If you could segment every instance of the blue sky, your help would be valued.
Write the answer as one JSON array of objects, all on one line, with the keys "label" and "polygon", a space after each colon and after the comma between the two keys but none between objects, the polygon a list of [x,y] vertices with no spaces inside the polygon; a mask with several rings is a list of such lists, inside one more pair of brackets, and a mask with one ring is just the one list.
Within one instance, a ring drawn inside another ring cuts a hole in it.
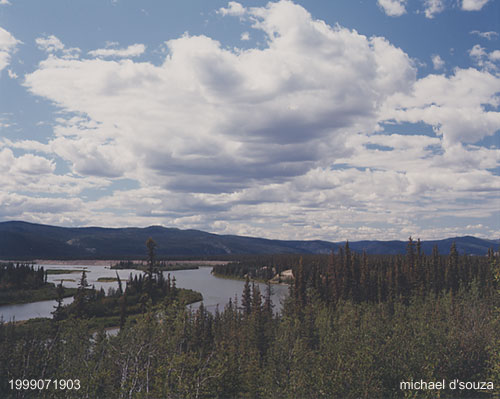
[{"label": "blue sky", "polygon": [[500,3],[492,0],[264,1],[233,2],[211,1],[162,2],[158,1],[95,0],[83,2],[0,0],[0,221],[21,220],[67,226],[147,226],[155,224],[225,233],[288,239],[405,239],[409,236],[431,239],[470,234],[487,238],[500,238]]}]

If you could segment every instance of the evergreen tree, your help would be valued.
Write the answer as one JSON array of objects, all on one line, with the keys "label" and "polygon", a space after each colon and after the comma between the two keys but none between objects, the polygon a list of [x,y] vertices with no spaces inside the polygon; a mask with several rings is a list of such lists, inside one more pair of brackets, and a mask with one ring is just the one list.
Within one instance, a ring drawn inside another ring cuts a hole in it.
[{"label": "evergreen tree", "polygon": [[272,298],[271,300],[272,294],[272,287],[270,282],[268,279],[266,286],[266,290],[264,302],[263,309],[265,313],[268,317],[272,317],[273,315],[273,309],[274,305],[272,303]]},{"label": "evergreen tree", "polygon": [[448,288],[451,290],[452,294],[456,294],[459,288],[460,283],[459,279],[458,262],[458,253],[456,249],[456,245],[454,241],[451,247],[446,270],[446,280]]},{"label": "evergreen tree", "polygon": [[73,304],[75,311],[75,315],[78,317],[85,317],[86,315],[88,300],[88,289],[89,285],[87,281],[86,275],[86,271],[83,270],[76,293],[74,297],[74,304]]},{"label": "evergreen tree", "polygon": [[148,266],[147,271],[147,292],[150,298],[154,303],[154,286],[153,277],[155,270],[155,253],[157,244],[150,236],[146,242],[147,252],[147,262]]},{"label": "evergreen tree", "polygon": [[251,312],[252,308],[252,302],[251,293],[250,282],[248,274],[247,274],[244,287],[241,301],[244,314],[248,316]]},{"label": "evergreen tree", "polygon": [[120,296],[123,295],[123,288],[122,283],[120,277],[118,273],[118,271],[116,271],[116,276],[118,284],[118,291]]},{"label": "evergreen tree", "polygon": [[303,263],[303,257],[300,257],[299,262],[297,268],[293,270],[294,276],[294,295],[296,304],[299,311],[305,305],[306,301],[306,278]]},{"label": "evergreen tree", "polygon": [[64,288],[61,280],[57,287],[57,305],[53,308],[55,308],[53,312],[52,311],[53,319],[57,321],[61,320],[62,316],[63,304],[62,306],[64,295]]}]

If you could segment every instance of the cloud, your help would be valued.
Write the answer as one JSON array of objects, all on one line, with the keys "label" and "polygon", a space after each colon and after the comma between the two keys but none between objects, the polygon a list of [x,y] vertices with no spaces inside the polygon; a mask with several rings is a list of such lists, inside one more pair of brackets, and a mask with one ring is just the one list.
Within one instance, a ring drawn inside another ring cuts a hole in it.
[{"label": "cloud", "polygon": [[124,176],[181,191],[227,192],[247,186],[257,179],[287,179],[306,172],[310,168],[343,151],[342,140],[348,132],[375,128],[377,109],[382,101],[393,92],[409,89],[416,72],[408,56],[381,38],[367,38],[345,28],[331,27],[312,18],[302,7],[283,1],[249,11],[254,20],[254,28],[263,30],[269,37],[269,48],[234,52],[222,48],[219,42],[204,36],[185,36],[167,42],[169,53],[162,65],[156,66],[145,62],[92,60],[70,60],[51,58],[41,62],[38,70],[26,76],[26,86],[35,94],[48,98],[65,110],[86,115],[96,124],[91,128],[70,123],[58,127],[53,146],[58,155],[71,162],[76,174],[113,177]]},{"label": "cloud", "polygon": [[49,194],[52,196],[48,200],[62,196],[79,196],[83,190],[90,189],[101,189],[109,185],[108,181],[102,178],[92,177],[80,177],[69,174],[56,174],[56,163],[54,159],[50,159],[45,156],[34,155],[28,152],[22,155],[15,156],[12,149],[20,149],[28,151],[42,151],[49,155],[53,155],[52,151],[47,147],[41,148],[40,143],[33,141],[10,142],[4,139],[4,142],[0,142],[0,186],[1,188],[0,193],[13,193],[17,192],[21,189],[24,194],[31,193],[36,197],[43,198]]},{"label": "cloud", "polygon": [[398,17],[406,13],[406,0],[378,0],[377,3],[382,10],[389,16]]},{"label": "cloud", "polygon": [[250,40],[250,36],[249,32],[243,32],[241,35],[240,40],[245,41],[246,41]]},{"label": "cloud", "polygon": [[89,55],[95,57],[113,57],[124,58],[135,57],[139,56],[144,53],[146,47],[142,44],[133,44],[126,48],[120,49],[115,49],[109,48],[93,50],[88,52]]},{"label": "cloud", "polygon": [[51,200],[47,198],[36,198],[18,194],[2,193],[0,191],[0,215],[3,217],[21,216],[22,215],[34,213],[58,213],[66,211],[77,210],[76,201],[71,201],[59,199],[55,199]]},{"label": "cloud", "polygon": [[500,50],[495,50],[488,54],[488,58],[493,62],[497,62],[500,61]]},{"label": "cloud", "polygon": [[66,48],[64,44],[57,37],[53,35],[48,35],[50,36],[36,38],[35,41],[39,49],[46,52],[50,54],[61,53],[63,58],[70,59],[78,57],[81,50],[78,48]]},{"label": "cloud", "polygon": [[243,16],[246,12],[246,8],[243,7],[240,3],[233,1],[232,1],[228,3],[228,7],[226,8],[223,7],[218,10],[218,13],[224,16]]},{"label": "cloud", "polygon": [[494,72],[498,70],[498,66],[497,64],[500,60],[500,50],[495,50],[489,53],[483,47],[476,43],[469,51],[470,56],[473,60],[479,67],[489,71],[493,71]]},{"label": "cloud", "polygon": [[463,0],[462,3],[462,10],[469,11],[478,11],[482,9],[488,2],[490,0]]},{"label": "cloud", "polygon": [[[24,85],[34,95],[52,101],[59,110],[53,133],[47,143],[0,141],[9,173],[0,173],[0,184],[10,184],[4,176],[15,176],[15,184],[24,179],[29,190],[79,193],[72,205],[57,216],[40,210],[31,214],[32,220],[50,222],[59,217],[67,223],[117,226],[158,224],[228,233],[290,238],[358,239],[362,238],[397,239],[420,233],[434,236],[453,230],[443,215],[451,215],[471,226],[470,217],[486,227],[498,208],[499,177],[492,172],[500,163],[499,148],[483,148],[475,144],[500,128],[499,107],[500,77],[485,69],[455,69],[452,75],[430,75],[417,80],[415,64],[406,53],[381,37],[367,37],[341,26],[331,26],[312,17],[304,8],[287,0],[242,10],[233,2],[219,14],[249,17],[241,22],[267,36],[263,46],[232,50],[210,37],[184,35],[166,42],[168,50],[159,64],[131,59],[106,59],[90,53],[91,58],[67,59],[61,50],[39,63],[36,70],[26,75]],[[26,158],[22,163],[37,171],[56,162],[67,163],[71,172],[61,176],[55,171],[37,175],[11,169],[13,148],[35,154],[40,165]],[[414,134],[386,134],[383,129],[388,124],[415,123]],[[101,192],[98,199],[81,201],[87,189]],[[439,224],[425,229],[421,226],[439,219]],[[121,187],[122,182],[134,182],[133,188]],[[17,215],[21,208],[10,208],[9,215]],[[477,234],[495,230],[484,227]]]},{"label": "cloud", "polygon": [[22,43],[16,39],[13,35],[4,29],[0,27],[0,72],[9,65],[10,61],[11,54],[15,51],[17,44]]},{"label": "cloud", "polygon": [[11,3],[7,0],[0,0],[0,5],[11,5]]},{"label": "cloud", "polygon": [[483,32],[476,30],[474,30],[470,32],[470,33],[486,39],[488,40],[492,40],[497,38],[499,36],[498,32],[492,31]]},{"label": "cloud", "polygon": [[33,140],[27,140],[13,141],[5,138],[0,141],[0,148],[5,147],[24,150],[29,151],[39,152],[48,154],[52,152],[50,148],[47,144],[43,144],[37,141]]},{"label": "cloud", "polygon": [[56,36],[52,35],[45,37],[40,37],[35,39],[36,44],[37,44],[39,49],[50,53],[53,52],[59,51],[64,49],[64,45],[63,44]]},{"label": "cloud", "polygon": [[426,17],[430,19],[434,18],[435,15],[444,11],[445,7],[443,1],[441,0],[425,0],[424,4],[425,8],[424,12]]},{"label": "cloud", "polygon": [[[437,134],[443,136],[445,146],[450,146],[459,142],[474,143],[493,134],[500,129],[500,113],[497,109],[500,103],[498,96],[500,89],[500,78],[488,72],[470,68],[468,69],[456,69],[453,76],[447,77],[440,75],[430,75],[417,81],[411,94],[407,95],[396,94],[386,104],[388,113],[384,116],[389,120],[392,116],[398,123],[404,121],[414,123],[423,122],[432,126]],[[490,105],[491,111],[485,107]]]},{"label": "cloud", "polygon": [[435,70],[439,70],[443,69],[445,65],[445,61],[438,55],[432,55],[431,60],[432,58],[433,67]]},{"label": "cloud", "polygon": [[17,158],[15,157],[10,149],[4,148],[0,153],[0,170],[6,173],[18,173],[26,175],[38,175],[51,173],[55,170],[55,166],[54,162],[46,158],[30,154],[26,154]]}]

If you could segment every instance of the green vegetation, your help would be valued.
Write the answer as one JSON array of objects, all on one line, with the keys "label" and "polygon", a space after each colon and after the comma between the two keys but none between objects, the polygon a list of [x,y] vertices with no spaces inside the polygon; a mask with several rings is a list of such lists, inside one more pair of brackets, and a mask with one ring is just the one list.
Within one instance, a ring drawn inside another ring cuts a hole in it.
[{"label": "green vegetation", "polygon": [[[0,291],[0,306],[8,305],[29,303],[47,300],[53,300],[58,298],[58,294],[56,286],[51,283],[47,283],[46,285],[37,289],[27,290],[18,290]],[[77,290],[74,288],[65,288],[62,297],[69,297],[75,295]]]},{"label": "green vegetation", "polygon": [[74,296],[76,289],[66,288],[59,294],[54,284],[46,282],[46,273],[42,267],[36,268],[33,264],[9,263],[2,263],[0,266],[0,306],[7,305],[20,304],[55,299],[60,295],[64,297]]},{"label": "green vegetation", "polygon": [[46,272],[47,275],[55,275],[64,274],[81,273],[85,270],[83,269],[48,269]]},{"label": "green vegetation", "polygon": [[[449,256],[421,254],[418,243],[409,241],[406,256],[370,256],[352,253],[347,245],[339,252],[323,258],[298,257],[285,266],[293,270],[294,281],[290,286],[290,294],[279,315],[273,312],[270,283],[264,293],[247,278],[241,297],[241,304],[230,302],[223,311],[210,314],[202,305],[193,313],[180,303],[173,279],[161,282],[155,273],[154,246],[148,255],[148,274],[130,279],[124,292],[94,300],[95,291],[87,289],[84,274],[73,306],[63,308],[67,317],[50,323],[35,321],[19,326],[0,323],[0,397],[18,397],[9,389],[8,380],[12,378],[80,378],[82,390],[72,392],[48,391],[47,398],[79,397],[106,398],[132,397],[151,398],[433,398],[493,398],[493,391],[448,390],[400,390],[400,381],[491,381],[495,383],[496,395],[500,394],[500,307],[500,278],[500,257],[491,251],[486,257],[459,256],[453,248]],[[116,310],[115,306],[102,306],[106,301],[118,303],[128,311],[103,316],[120,318],[122,326],[117,336],[107,336],[102,328],[94,337],[93,319],[99,308]],[[135,307],[144,313],[123,320]],[[40,397],[37,392],[25,391],[23,397]]]},{"label": "green vegetation", "polygon": [[[283,254],[279,255],[248,255],[242,256],[238,259],[225,264],[217,265],[213,267],[212,272],[215,276],[232,278],[243,279],[248,275],[252,281],[267,281],[271,279],[276,275],[297,265],[301,256],[297,255]],[[318,263],[326,259],[326,255],[301,255],[309,264]]]},{"label": "green vegetation", "polygon": [[120,280],[118,277],[99,277],[97,280],[97,282],[116,282]]},{"label": "green vegetation", "polygon": [[[213,275],[218,278],[233,280],[238,280],[245,281],[246,279],[246,274],[245,276],[241,276],[232,274],[220,274],[212,270],[212,275]],[[268,280],[261,278],[252,278],[251,281],[254,282],[266,283],[270,280]]]},{"label": "green vegetation", "polygon": [[9,263],[0,263],[0,290],[35,289],[42,287],[46,282],[46,275],[43,267],[36,267],[32,264],[28,264],[8,262]]},{"label": "green vegetation", "polygon": [[[200,266],[189,263],[170,263],[164,260],[155,262],[155,269],[159,271],[168,271],[187,270],[191,270],[198,269]],[[148,265],[141,262],[140,263],[131,261],[120,261],[120,262],[112,266],[111,265],[111,269],[133,269],[145,271],[148,271]]]},{"label": "green vegetation", "polygon": [[[187,289],[180,289],[176,287],[175,277],[171,280],[170,275],[165,279],[162,273],[158,271],[154,273],[130,277],[124,289],[120,277],[100,278],[118,282],[118,289],[110,288],[106,294],[103,288],[99,290],[90,287],[86,279],[86,272],[83,271],[73,303],[62,307],[62,297],[58,298],[58,304],[53,313],[55,320],[59,321],[72,318],[92,319],[91,326],[99,326],[106,327],[123,325],[129,316],[143,313],[148,309],[157,310],[160,305],[167,305],[174,302],[178,302],[185,305],[203,300],[200,293]],[[57,287],[62,293],[62,284]]]}]

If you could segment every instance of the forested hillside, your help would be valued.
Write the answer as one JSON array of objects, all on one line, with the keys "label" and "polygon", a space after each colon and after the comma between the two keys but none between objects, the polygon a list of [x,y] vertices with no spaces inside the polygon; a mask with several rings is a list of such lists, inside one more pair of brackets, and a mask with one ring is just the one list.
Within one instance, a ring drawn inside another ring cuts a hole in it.
[{"label": "forested hillside", "polygon": [[[500,317],[500,259],[491,251],[484,257],[459,256],[452,246],[450,255],[423,255],[417,243],[409,242],[405,256],[375,256],[352,253],[348,245],[326,258],[297,257],[293,267],[294,282],[290,287],[290,295],[280,315],[275,313],[269,300],[271,284],[264,293],[248,280],[239,300],[212,315],[202,306],[193,313],[175,301],[163,304],[161,308],[149,307],[136,322],[128,321],[114,338],[100,332],[93,339],[89,320],[74,318],[42,324],[30,323],[24,326],[0,325],[0,393],[5,397],[98,398],[401,398],[407,397],[476,398],[494,397],[491,387],[487,390],[400,390],[400,382],[413,380],[440,381],[489,382],[500,395]],[[54,378],[79,380],[80,390],[34,392],[24,390],[21,396],[8,386],[11,378]]]},{"label": "forested hillside", "polygon": [[[152,226],[145,228],[104,228],[98,227],[68,228],[14,221],[0,223],[0,259],[17,259],[21,260],[50,259],[144,259],[143,246],[148,237],[153,237],[158,244],[158,255],[162,257],[180,256],[185,257],[214,257],[248,254],[327,254],[343,246],[344,242],[331,242],[318,240],[308,241],[291,241],[229,235],[219,235],[197,230],[183,230],[158,226]],[[422,242],[422,252],[430,254],[436,244],[441,253],[448,253],[451,243],[455,242],[457,250],[460,254],[486,255],[489,248],[498,246],[499,242],[466,236],[449,239]],[[361,241],[350,242],[351,250],[360,253],[364,251],[370,254],[404,254],[406,242],[401,241]]]}]

